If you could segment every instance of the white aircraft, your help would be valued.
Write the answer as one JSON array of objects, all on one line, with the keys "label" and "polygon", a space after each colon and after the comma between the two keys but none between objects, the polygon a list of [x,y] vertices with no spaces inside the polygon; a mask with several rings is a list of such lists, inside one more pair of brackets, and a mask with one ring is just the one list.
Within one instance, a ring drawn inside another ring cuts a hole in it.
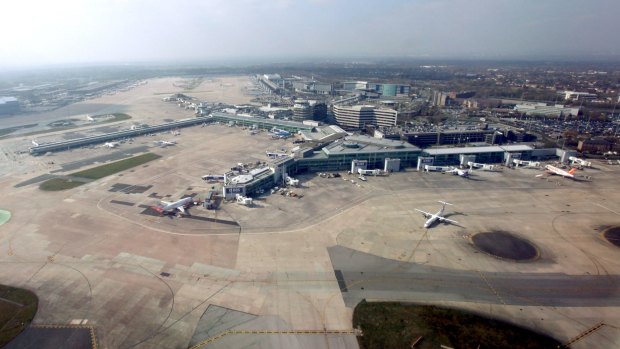
[{"label": "white aircraft", "polygon": [[[554,175],[558,175],[564,177],[571,178],[575,178],[574,174],[577,168],[573,168],[568,171],[566,171],[557,167],[551,165],[547,165],[545,166],[546,170],[546,174]],[[539,175],[537,175],[537,177],[541,177],[545,175],[543,174]]]},{"label": "white aircraft", "polygon": [[449,172],[453,174],[453,175],[457,175],[466,178],[470,177],[468,176],[470,175],[468,170],[463,170],[456,168],[453,169],[449,171]]},{"label": "white aircraft", "polygon": [[96,121],[95,120],[94,118],[89,115],[86,116],[87,121],[92,122]]},{"label": "white aircraft", "polygon": [[31,144],[32,142],[33,146],[38,147],[39,145],[39,143],[34,140],[31,140]]},{"label": "white aircraft", "polygon": [[452,205],[452,204],[442,201],[437,201],[443,205],[442,207],[438,212],[434,214],[427,212],[421,210],[416,208],[415,210],[421,212],[424,216],[428,218],[424,225],[424,228],[428,228],[438,221],[441,222],[448,222],[453,224],[457,224],[459,222],[452,220],[448,219],[442,216],[446,205]]},{"label": "white aircraft", "polygon": [[191,197],[187,197],[179,200],[175,202],[171,202],[161,201],[159,205],[151,206],[151,208],[158,212],[162,215],[172,213],[176,211],[174,210],[178,210],[182,213],[185,213],[187,208],[194,198]]},{"label": "white aircraft", "polygon": [[288,157],[289,155],[290,154],[283,153],[271,152],[267,151],[266,154],[268,157],[274,159]]},{"label": "white aircraft", "polygon": [[160,141],[155,141],[153,142],[162,147],[170,146],[175,145],[176,145],[176,143],[175,141],[171,141],[159,140]]},{"label": "white aircraft", "polygon": [[114,148],[118,146],[119,146],[119,142],[107,142],[102,146],[110,148]]},{"label": "white aircraft", "polygon": [[273,139],[285,139],[291,136],[291,133],[287,131],[275,128],[271,129],[269,133],[270,133]]}]

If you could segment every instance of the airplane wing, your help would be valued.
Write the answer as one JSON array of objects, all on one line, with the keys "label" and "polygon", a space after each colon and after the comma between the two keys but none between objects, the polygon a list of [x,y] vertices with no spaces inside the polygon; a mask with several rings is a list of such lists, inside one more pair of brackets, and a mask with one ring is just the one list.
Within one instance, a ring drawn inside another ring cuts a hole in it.
[{"label": "airplane wing", "polygon": [[437,218],[442,222],[446,221],[453,224],[458,224],[458,222],[456,221],[441,217]]},{"label": "airplane wing", "polygon": [[416,208],[415,209],[416,211],[421,212],[424,216],[428,217],[432,216],[432,214],[421,210]]}]

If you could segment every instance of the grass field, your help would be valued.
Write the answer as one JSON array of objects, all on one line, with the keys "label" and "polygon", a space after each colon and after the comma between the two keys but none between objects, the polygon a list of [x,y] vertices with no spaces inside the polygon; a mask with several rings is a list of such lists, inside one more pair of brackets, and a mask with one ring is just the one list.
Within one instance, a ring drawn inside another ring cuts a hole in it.
[{"label": "grass field", "polygon": [[127,120],[131,119],[131,116],[127,114],[123,113],[113,113],[114,118],[111,118],[101,122],[102,123],[109,123],[114,122]]},{"label": "grass field", "polygon": [[141,165],[161,157],[160,155],[149,153],[144,154],[99,166],[86,170],[73,173],[68,175],[70,177],[76,177],[76,180],[72,180],[63,178],[54,178],[46,181],[40,184],[39,189],[47,191],[59,191],[74,188],[88,182],[78,180],[81,178],[95,180]]},{"label": "grass field", "polygon": [[0,226],[4,224],[9,221],[11,217],[11,213],[8,211],[7,211],[0,209]]},{"label": "grass field", "polygon": [[162,157],[153,153],[145,153],[137,156],[118,161],[75,173],[72,173],[71,176],[91,179],[95,180],[138,166],[156,159]]},{"label": "grass field", "polygon": [[29,291],[8,286],[0,285],[0,347],[2,347],[17,335],[30,324],[36,313],[38,305],[38,299],[36,295]]},{"label": "grass field", "polygon": [[34,123],[36,124],[30,124],[12,127],[1,129],[0,130],[0,137],[10,134],[18,130],[28,128],[34,127],[38,125],[38,124]]},{"label": "grass field", "polygon": [[58,191],[70,189],[77,187],[86,183],[79,181],[74,181],[63,178],[54,178],[44,182],[40,184],[39,189],[47,191]]},{"label": "grass field", "polygon": [[358,337],[360,348],[364,349],[387,348],[409,348],[419,337],[423,338],[416,344],[415,348],[438,348],[442,345],[453,348],[465,349],[516,348],[524,349],[545,348],[557,348],[560,343],[550,337],[500,321],[486,318],[463,311],[437,307],[393,302],[381,303],[369,303],[364,301],[355,308],[353,319],[354,327],[361,327],[364,336]]}]

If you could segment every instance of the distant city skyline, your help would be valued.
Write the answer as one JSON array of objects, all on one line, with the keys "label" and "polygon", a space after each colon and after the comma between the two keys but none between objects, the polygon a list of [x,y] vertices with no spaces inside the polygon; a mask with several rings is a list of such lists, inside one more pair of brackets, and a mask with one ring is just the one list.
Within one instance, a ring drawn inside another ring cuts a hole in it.
[{"label": "distant city skyline", "polygon": [[304,0],[173,1],[153,0],[59,0],[52,2],[37,0],[4,3],[0,16],[0,29],[4,35],[0,49],[0,68],[36,65],[86,63],[189,62],[261,61],[295,59],[359,57],[398,57],[464,59],[614,59],[620,57],[620,40],[617,34],[616,16],[620,11],[620,2],[613,0],[595,0],[587,2],[576,0],[388,0],[384,1]]}]

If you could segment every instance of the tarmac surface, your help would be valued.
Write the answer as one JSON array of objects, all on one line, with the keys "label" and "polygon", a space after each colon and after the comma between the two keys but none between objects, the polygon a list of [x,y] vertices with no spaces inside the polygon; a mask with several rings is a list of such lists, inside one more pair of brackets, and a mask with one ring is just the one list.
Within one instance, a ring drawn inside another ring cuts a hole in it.
[{"label": "tarmac surface", "polygon": [[[579,170],[580,176],[590,176],[592,181],[573,181],[555,177],[535,178],[542,170],[505,168],[500,172],[472,171],[473,181],[450,175],[420,173],[410,170],[383,177],[370,177],[358,186],[340,178],[323,178],[311,173],[294,176],[303,184],[293,190],[304,198],[262,195],[251,208],[224,201],[218,210],[191,207],[192,220],[139,214],[147,207],[195,193],[202,196],[212,189],[200,176],[223,173],[239,162],[252,163],[268,161],[265,150],[294,147],[292,140],[272,140],[264,131],[252,136],[244,128],[214,125],[182,129],[180,136],[165,133],[152,137],[138,137],[116,149],[84,148],[34,158],[26,153],[31,139],[16,137],[0,140],[0,192],[3,209],[12,211],[12,219],[0,227],[0,280],[36,292],[40,301],[34,325],[70,324],[76,319],[86,319],[96,330],[99,348],[187,348],[208,341],[207,348],[357,348],[352,321],[353,306],[361,299],[400,300],[455,307],[513,322],[551,335],[565,342],[587,333],[570,347],[575,349],[620,347],[620,306],[619,301],[620,249],[604,238],[604,228],[620,225],[620,167],[597,162],[596,169]],[[106,97],[107,104],[118,105],[134,118],[120,124],[127,129],[132,122],[152,123],[188,117],[191,113],[160,99],[182,90],[176,79],[157,79],[127,93]],[[60,176],[104,162],[113,153],[125,154],[138,146],[163,156],[148,164],[61,192],[42,192],[34,185],[14,186],[50,173]],[[472,235],[494,231],[507,231],[534,244],[540,257],[524,264],[483,254],[472,242]],[[454,204],[445,212],[460,225],[441,224],[424,230],[425,218],[413,209],[435,210],[438,199]],[[215,96],[240,89],[227,83],[249,81],[238,78],[200,84],[195,96]],[[178,144],[167,148],[153,147],[153,140],[174,139]],[[63,138],[59,132],[36,138],[42,142]],[[127,188],[150,188],[142,193]],[[241,324],[236,319],[253,318]],[[590,332],[599,323],[606,324]]]},{"label": "tarmac surface", "polygon": [[94,334],[93,329],[87,327],[51,326],[29,326],[21,333],[5,346],[4,349],[24,349],[28,348],[45,349],[57,349],[61,348],[74,349],[97,349],[96,343],[93,343]]},{"label": "tarmac surface", "polygon": [[422,302],[435,301],[454,301],[524,306],[531,304],[554,307],[595,307],[620,305],[620,276],[596,275],[569,275],[557,273],[505,273],[466,271],[394,261],[339,246],[328,248],[336,273],[341,275],[341,289],[346,303],[352,307],[364,299],[372,300]]}]

